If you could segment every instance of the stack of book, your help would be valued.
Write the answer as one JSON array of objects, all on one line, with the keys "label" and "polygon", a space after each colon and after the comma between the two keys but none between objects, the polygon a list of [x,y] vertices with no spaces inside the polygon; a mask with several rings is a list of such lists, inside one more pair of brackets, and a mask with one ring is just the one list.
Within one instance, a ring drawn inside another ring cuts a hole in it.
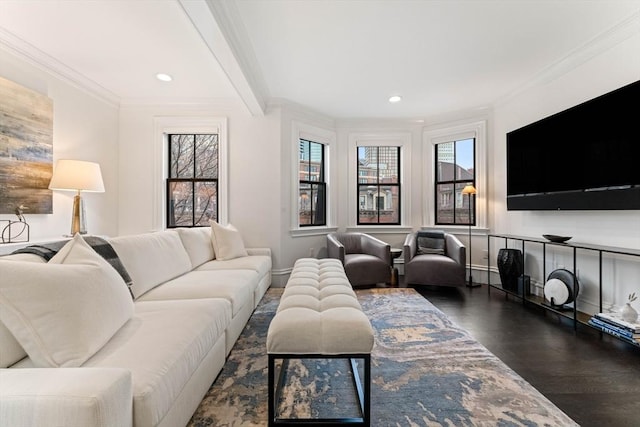
[{"label": "stack of book", "polygon": [[631,323],[622,319],[620,313],[598,313],[591,318],[588,322],[590,325],[604,332],[612,335],[637,346],[640,346],[640,323]]}]

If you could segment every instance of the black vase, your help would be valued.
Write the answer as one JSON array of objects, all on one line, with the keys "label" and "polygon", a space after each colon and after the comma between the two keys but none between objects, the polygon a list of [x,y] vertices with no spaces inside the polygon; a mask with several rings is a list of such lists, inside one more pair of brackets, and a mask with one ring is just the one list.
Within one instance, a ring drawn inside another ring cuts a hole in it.
[{"label": "black vase", "polygon": [[499,250],[497,258],[497,264],[502,285],[504,289],[512,291],[517,291],[518,287],[518,278],[522,276],[524,267],[523,256],[521,251],[518,249],[503,248]]}]

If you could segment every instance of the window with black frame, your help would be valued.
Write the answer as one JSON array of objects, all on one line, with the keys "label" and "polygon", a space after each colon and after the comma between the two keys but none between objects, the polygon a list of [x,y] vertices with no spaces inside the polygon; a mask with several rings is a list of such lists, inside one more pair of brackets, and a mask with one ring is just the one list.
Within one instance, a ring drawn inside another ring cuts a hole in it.
[{"label": "window with black frame", "polygon": [[168,139],[168,177],[166,181],[166,187],[167,213],[166,218],[167,228],[208,226],[211,219],[218,220],[218,181],[219,155],[218,134],[169,134]]},{"label": "window with black frame", "polygon": [[435,144],[435,225],[476,225],[476,208],[473,197],[461,193],[466,185],[475,185],[475,137],[459,140]]},{"label": "window with black frame", "polygon": [[325,148],[324,144],[303,139],[299,139],[299,196],[298,200],[299,224],[300,227],[314,226],[322,226],[326,225],[326,191],[325,168]]},{"label": "window with black frame", "polygon": [[399,174],[400,170],[400,146],[358,146],[357,151],[357,178],[358,182],[357,225],[400,225],[401,190]]}]

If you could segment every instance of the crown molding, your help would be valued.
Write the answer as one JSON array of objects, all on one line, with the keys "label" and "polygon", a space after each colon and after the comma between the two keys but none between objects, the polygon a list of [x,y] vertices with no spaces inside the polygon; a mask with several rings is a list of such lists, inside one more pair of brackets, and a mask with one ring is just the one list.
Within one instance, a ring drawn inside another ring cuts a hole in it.
[{"label": "crown molding", "polygon": [[7,30],[0,28],[0,48],[12,54],[45,72],[113,107],[118,108],[120,103],[119,97],[82,74],[70,68]]},{"label": "crown molding", "polygon": [[504,105],[529,89],[546,84],[564,75],[597,56],[609,50],[632,36],[640,34],[640,11],[639,11],[607,30],[599,34],[550,65],[545,68],[524,84],[493,102],[493,106],[499,106]]},{"label": "crown molding", "polygon": [[164,108],[168,107],[181,108],[213,108],[219,110],[231,110],[245,105],[239,99],[235,98],[174,98],[152,97],[144,98],[122,98],[119,105],[124,108],[133,108],[138,107],[142,108],[151,107],[160,107]]},{"label": "crown molding", "polygon": [[324,126],[334,128],[335,126],[335,119],[323,113],[285,98],[270,98],[268,101],[265,113],[279,109],[291,114],[295,119],[316,121]]}]

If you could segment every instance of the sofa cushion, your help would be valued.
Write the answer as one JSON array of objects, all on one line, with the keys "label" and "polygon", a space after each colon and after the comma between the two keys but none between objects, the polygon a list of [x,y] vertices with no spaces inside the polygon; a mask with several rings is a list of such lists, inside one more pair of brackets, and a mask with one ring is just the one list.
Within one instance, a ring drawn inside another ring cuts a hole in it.
[{"label": "sofa cushion", "polygon": [[227,270],[253,270],[261,277],[268,273],[272,267],[272,262],[270,256],[257,255],[253,256],[240,257],[230,260],[222,261],[217,259],[206,263],[198,267],[196,271]]},{"label": "sofa cushion", "polygon": [[177,228],[175,229],[178,233],[186,251],[191,261],[192,268],[195,268],[210,260],[214,259],[215,255],[214,253],[211,235],[211,227],[195,227],[191,228]]},{"label": "sofa cushion", "polygon": [[126,286],[119,274],[78,235],[68,243],[46,264],[17,261],[0,263],[0,276],[4,277],[0,285],[0,318],[22,346],[37,367],[72,367],[81,365],[104,345],[133,314],[133,303]]},{"label": "sofa cushion", "polygon": [[[201,299],[199,300],[184,300],[135,302],[135,314],[100,351],[85,363],[83,367],[114,367],[127,369],[132,373],[133,383],[133,406],[134,426],[156,426],[168,412],[203,359],[220,338],[224,342],[225,328],[231,323],[231,308],[229,302],[223,299]],[[223,344],[220,356],[222,362],[225,356]]]},{"label": "sofa cushion", "polygon": [[96,427],[132,427],[132,381],[130,372],[123,369],[112,368],[94,369],[61,368],[49,369],[35,368],[31,369],[0,369],[0,426],[22,427],[33,426]]},{"label": "sofa cushion", "polygon": [[230,224],[225,227],[212,220],[211,221],[211,235],[213,247],[217,259],[222,260],[229,260],[234,258],[248,256],[241,236],[237,229]]},{"label": "sofa cushion", "polygon": [[10,366],[27,356],[27,354],[24,349],[15,338],[11,332],[7,329],[3,322],[0,322],[0,368],[5,368]]},{"label": "sofa cushion", "polygon": [[142,296],[138,301],[189,299],[212,298],[224,298],[230,302],[233,317],[247,304],[253,304],[253,293],[258,284],[258,276],[256,272],[249,270],[227,270],[225,271],[193,271],[165,283],[153,289]]},{"label": "sofa cushion", "polygon": [[136,299],[149,290],[162,283],[179,276],[191,270],[191,261],[176,230],[169,230],[152,233],[147,233],[139,235],[115,237],[109,240],[133,281],[131,288],[133,294]]}]

